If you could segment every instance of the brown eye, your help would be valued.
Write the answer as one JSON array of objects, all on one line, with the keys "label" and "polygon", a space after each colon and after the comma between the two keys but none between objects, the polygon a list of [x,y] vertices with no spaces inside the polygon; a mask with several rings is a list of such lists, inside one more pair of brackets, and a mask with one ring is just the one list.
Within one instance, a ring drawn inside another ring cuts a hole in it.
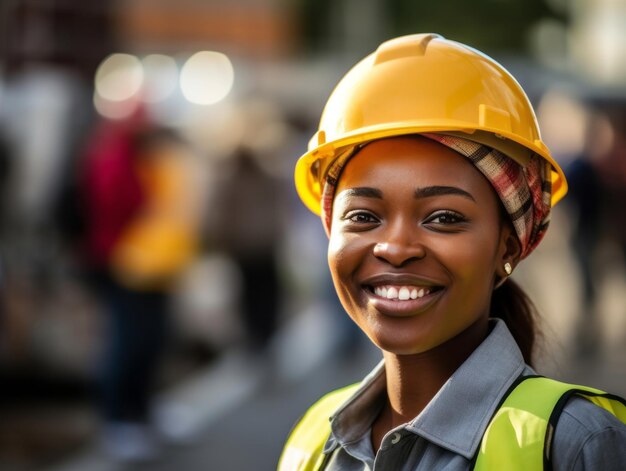
[{"label": "brown eye", "polygon": [[431,215],[426,221],[427,224],[446,225],[453,225],[461,223],[466,222],[466,218],[457,212],[447,210],[445,211],[439,211]]},{"label": "brown eye", "polygon": [[354,211],[347,214],[343,219],[352,223],[359,224],[370,224],[377,223],[378,219],[372,214],[368,212],[364,211]]}]

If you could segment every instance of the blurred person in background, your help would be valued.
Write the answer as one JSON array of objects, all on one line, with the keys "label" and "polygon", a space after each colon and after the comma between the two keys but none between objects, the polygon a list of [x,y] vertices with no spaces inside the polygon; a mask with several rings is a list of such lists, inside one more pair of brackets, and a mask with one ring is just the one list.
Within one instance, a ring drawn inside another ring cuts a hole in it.
[{"label": "blurred person in background", "polygon": [[602,143],[598,138],[598,144],[591,149],[597,149],[594,153],[593,158],[602,187],[607,193],[603,196],[604,210],[603,216],[605,220],[604,225],[612,239],[618,243],[622,252],[626,257],[626,223],[623,218],[614,216],[620,214],[626,201],[626,111],[624,99],[616,99],[611,104],[599,103],[598,108],[600,117],[598,129],[598,134],[603,136]]},{"label": "blurred person in background", "polygon": [[[626,204],[626,116],[625,99],[614,99],[609,103],[602,103],[599,107],[600,114],[605,118],[601,121],[604,126],[598,126],[598,135],[602,134],[604,138],[603,143],[599,138],[594,149],[593,161],[595,166],[602,190],[602,198],[601,225],[602,231],[617,248],[621,256],[617,262],[621,262],[622,276],[626,267],[626,219],[615,215],[622,215]],[[601,265],[605,269],[613,268],[610,263]],[[622,316],[626,316],[626,308],[622,307]],[[626,343],[626,332],[624,332],[622,341]]]},{"label": "blurred person in background", "polygon": [[582,284],[582,313],[575,340],[575,349],[579,355],[584,356],[596,353],[600,344],[599,329],[596,308],[599,275],[594,262],[599,245],[603,239],[603,234],[606,230],[603,223],[604,191],[598,167],[598,158],[597,151],[602,147],[598,145],[599,130],[594,115],[591,115],[583,152],[572,159],[565,169],[570,191],[565,204],[574,223],[572,234],[572,245],[574,255],[579,265]]},{"label": "blurred person in background", "polygon": [[[570,184],[570,194],[567,207],[575,223],[572,233],[572,240],[574,253],[579,264],[583,286],[583,315],[579,322],[575,343],[576,352],[583,357],[600,353],[606,340],[602,335],[599,301],[602,301],[598,295],[616,267],[614,262],[621,263],[622,270],[626,265],[626,226],[623,222],[623,218],[615,218],[615,214],[619,213],[626,203],[626,156],[623,151],[625,139],[624,114],[620,104],[607,105],[601,102],[595,104],[588,127],[585,152],[573,160],[565,170]],[[601,250],[608,243],[616,248],[621,257],[612,261],[600,259],[605,256]]]},{"label": "blurred person in background", "polygon": [[540,137],[534,112],[523,90],[501,65],[476,50],[433,34],[403,36],[386,42],[351,69],[334,90],[325,107],[319,129],[296,166],[296,188],[305,205],[319,215],[329,236],[328,261],[335,287],[347,313],[382,352],[384,360],[361,383],[332,392],[311,407],[291,433],[278,466],[281,471],[313,469],[339,470],[522,469],[622,469],[626,459],[626,401],[598,390],[537,377],[532,367],[537,330],[535,308],[520,286],[510,278],[516,266],[536,248],[547,230],[552,207],[568,192],[564,175]]},{"label": "blurred person in background", "polygon": [[208,237],[214,241],[215,247],[231,256],[241,272],[241,309],[246,338],[246,346],[253,352],[264,351],[276,330],[282,297],[277,255],[283,232],[283,181],[271,174],[259,163],[264,155],[244,144],[235,150],[216,181],[213,190],[214,197],[208,215],[210,227]]},{"label": "blurred person in background", "polygon": [[159,361],[165,348],[169,329],[169,299],[173,283],[192,260],[196,252],[197,222],[194,212],[194,187],[188,164],[190,149],[175,131],[152,126],[146,118],[136,116],[125,122],[102,121],[88,142],[82,161],[80,183],[85,222],[83,250],[85,262],[106,314],[107,326],[99,386],[103,420],[103,439],[105,448],[115,459],[138,460],[152,458],[157,450],[156,436],[151,427],[151,398],[158,372]]}]

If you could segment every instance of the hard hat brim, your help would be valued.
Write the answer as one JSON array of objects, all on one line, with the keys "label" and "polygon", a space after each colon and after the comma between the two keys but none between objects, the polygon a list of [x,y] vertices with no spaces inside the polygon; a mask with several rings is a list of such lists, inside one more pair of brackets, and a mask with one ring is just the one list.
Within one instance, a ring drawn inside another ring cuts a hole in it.
[{"label": "hard hat brim", "polygon": [[533,153],[538,154],[552,165],[551,177],[552,187],[551,205],[553,206],[567,194],[567,181],[561,168],[553,158],[545,145],[539,139],[534,142],[524,141],[516,134],[497,129],[484,128],[479,130],[463,122],[453,122],[447,120],[439,122],[431,120],[427,123],[387,123],[369,128],[360,128],[358,132],[346,133],[338,140],[310,145],[311,149],[300,157],[296,165],[294,179],[298,195],[309,210],[318,215],[321,211],[321,197],[325,178],[330,165],[339,155],[359,145],[375,140],[398,136],[425,133],[438,133],[455,135],[487,145],[502,152],[520,164],[525,165]]}]

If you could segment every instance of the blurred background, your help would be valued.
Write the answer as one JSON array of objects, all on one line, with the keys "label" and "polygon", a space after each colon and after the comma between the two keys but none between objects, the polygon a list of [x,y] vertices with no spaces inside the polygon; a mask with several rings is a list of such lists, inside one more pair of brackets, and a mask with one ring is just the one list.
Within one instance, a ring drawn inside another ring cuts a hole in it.
[{"label": "blurred background", "polygon": [[297,199],[291,177],[295,161],[304,151],[330,91],[348,68],[386,39],[403,34],[433,31],[481,49],[499,60],[518,78],[536,107],[544,139],[570,178],[570,194],[556,210],[545,242],[513,275],[529,292],[542,313],[544,336],[537,363],[541,373],[626,394],[626,0],[452,0],[428,3],[405,0],[113,0],[1,0],[0,19],[0,470],[225,469],[275,470],[281,447],[292,425],[311,402],[332,388],[358,381],[381,357],[351,325],[336,299],[325,263],[326,239],[320,223]]}]

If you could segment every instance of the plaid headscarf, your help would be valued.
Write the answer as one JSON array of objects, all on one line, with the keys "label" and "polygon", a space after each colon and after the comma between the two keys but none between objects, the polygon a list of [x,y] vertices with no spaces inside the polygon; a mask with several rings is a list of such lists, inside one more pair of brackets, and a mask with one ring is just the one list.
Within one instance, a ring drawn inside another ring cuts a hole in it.
[{"label": "plaid headscarf", "polygon": [[[551,183],[549,162],[537,155],[533,155],[527,165],[523,166],[499,151],[486,146],[460,137],[429,133],[419,134],[436,141],[469,159],[493,186],[510,218],[522,247],[521,258],[524,258],[532,252],[542,239],[549,224],[551,205]],[[345,165],[363,146],[350,149],[342,154],[330,165],[322,193],[321,216],[326,232],[330,233],[332,206],[338,180]]]}]

